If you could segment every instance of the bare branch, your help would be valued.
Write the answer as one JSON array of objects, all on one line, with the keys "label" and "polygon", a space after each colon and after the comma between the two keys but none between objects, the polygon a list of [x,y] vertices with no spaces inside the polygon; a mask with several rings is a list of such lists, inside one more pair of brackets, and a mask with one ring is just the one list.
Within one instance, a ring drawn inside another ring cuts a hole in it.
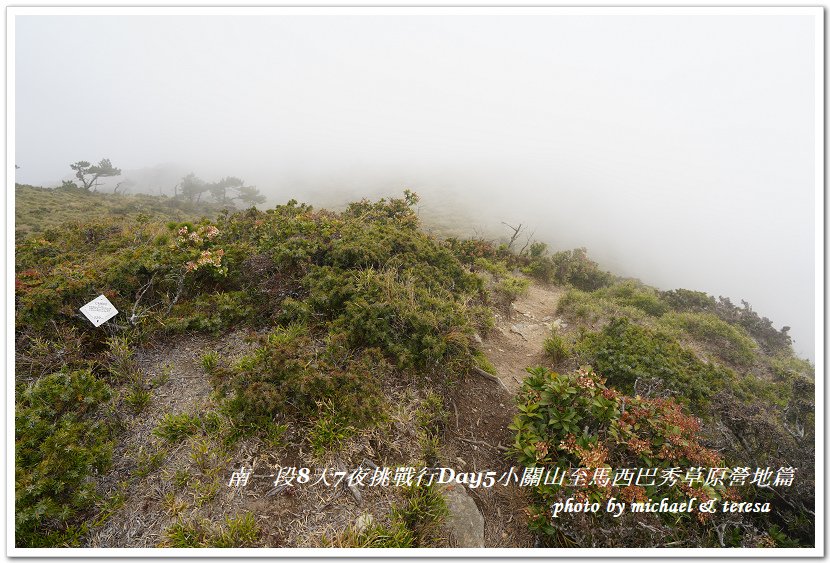
[{"label": "bare branch", "polygon": [[156,276],[156,272],[154,272],[149,281],[140,289],[135,302],[132,308],[131,315],[128,320],[132,326],[139,320],[144,314],[136,315],[136,311],[139,304],[144,295],[149,288],[152,284]]},{"label": "bare branch", "polygon": [[511,237],[507,247],[510,250],[518,237],[524,225],[520,223],[517,227],[515,227],[505,222],[501,222],[513,231],[513,235]]}]

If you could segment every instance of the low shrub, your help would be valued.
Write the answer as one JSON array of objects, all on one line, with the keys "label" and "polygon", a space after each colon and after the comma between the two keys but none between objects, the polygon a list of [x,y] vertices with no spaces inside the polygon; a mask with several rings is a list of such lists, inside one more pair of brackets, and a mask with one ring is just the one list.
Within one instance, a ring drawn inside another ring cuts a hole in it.
[{"label": "low shrub", "polygon": [[112,444],[106,423],[98,417],[99,410],[112,397],[109,387],[88,371],[74,371],[47,375],[22,390],[16,403],[15,422],[15,483],[16,493],[15,542],[18,547],[54,547],[59,539],[92,505],[96,497],[94,486],[88,477],[107,468],[110,462]]},{"label": "low shrub", "polygon": [[162,419],[153,431],[153,434],[169,442],[180,442],[199,431],[201,427],[201,421],[198,415],[193,415],[185,413],[177,414],[172,414],[166,413]]},{"label": "low shrub", "polygon": [[553,331],[552,331],[550,336],[543,342],[543,348],[545,353],[554,363],[558,363],[568,357],[571,353],[571,345],[565,338]]},{"label": "low shrub", "polygon": [[623,307],[629,306],[641,310],[648,315],[658,317],[669,311],[669,307],[661,298],[658,292],[654,289],[633,280],[623,280],[596,290],[595,295],[601,298],[606,298]]},{"label": "low shrub", "polygon": [[628,393],[632,393],[637,379],[659,378],[671,389],[677,393],[678,399],[688,404],[700,416],[707,414],[711,397],[719,390],[735,382],[735,375],[731,370],[699,360],[694,353],[684,348],[671,336],[663,332],[638,326],[626,319],[614,319],[599,332],[586,334],[574,347],[581,362],[590,363],[606,377],[611,385]]},{"label": "low shrub", "polygon": [[567,319],[573,321],[591,325],[606,322],[614,317],[623,317],[637,321],[642,320],[647,316],[641,309],[628,305],[621,304],[607,297],[601,296],[596,292],[592,293],[570,288],[560,299],[557,305],[557,313]]},{"label": "low shrub", "polygon": [[437,536],[441,524],[448,513],[444,499],[435,486],[405,487],[403,502],[392,507],[389,525],[374,523],[360,530],[352,526],[332,539],[323,538],[323,544],[332,547],[385,548],[432,547],[442,539]]},{"label": "low shrub", "polygon": [[753,363],[757,346],[753,340],[749,337],[743,328],[730,325],[711,313],[691,312],[666,314],[660,321],[664,327],[681,332],[702,343],[718,357],[722,360],[738,366],[748,366]]},{"label": "low shrub", "polygon": [[326,453],[337,450],[345,440],[352,436],[355,430],[350,424],[347,416],[335,410],[331,400],[323,400],[318,405],[319,414],[309,430],[307,439],[316,455],[321,456]]},{"label": "low shrub", "polygon": [[[674,501],[703,500],[725,498],[728,494],[724,487],[678,482],[659,485],[645,480],[639,484],[612,482],[614,468],[718,467],[721,461],[719,455],[701,444],[698,437],[700,422],[683,412],[681,406],[670,399],[655,399],[626,396],[605,384],[605,380],[588,366],[573,372],[562,375],[540,368],[529,369],[517,399],[519,413],[510,427],[516,433],[512,452],[521,465],[538,470],[548,476],[553,472],[554,478],[541,479],[533,486],[534,503],[530,510],[530,527],[544,537],[549,546],[557,543],[559,534],[568,534],[571,519],[586,517],[592,522],[579,543],[587,547],[594,533],[605,534],[603,527],[623,526],[604,510],[594,515],[561,515],[555,520],[551,514],[551,505],[569,495],[579,504],[585,501],[603,503],[612,497],[632,502],[665,497]],[[674,526],[692,526],[710,519],[711,515],[694,510],[684,514],[659,514]],[[570,484],[574,472],[581,472],[580,484]],[[646,547],[654,538],[640,538]]]},{"label": "low shrub", "polygon": [[530,283],[530,279],[511,276],[507,276],[500,280],[495,287],[495,293],[502,307],[507,307],[517,299],[527,294]]},{"label": "low shrub", "polygon": [[214,525],[209,520],[195,521],[186,521],[179,519],[165,531],[166,538],[161,547],[188,548],[237,548],[256,547],[261,537],[261,530],[251,513],[244,514],[232,517],[226,517],[222,525]]},{"label": "low shrub", "polygon": [[561,284],[569,284],[578,289],[585,291],[593,291],[613,283],[615,277],[607,271],[600,270],[597,263],[589,259],[585,248],[579,248],[574,250],[557,252],[549,258],[552,265],[553,279],[548,281],[555,281]]},{"label": "low shrub", "polygon": [[220,367],[214,370],[213,381],[222,394],[228,394],[227,412],[241,425],[251,425],[265,429],[271,425],[275,416],[317,420],[320,404],[330,404],[330,411],[338,414],[338,427],[345,426],[362,427],[378,419],[382,412],[382,397],[379,384],[389,366],[378,351],[367,350],[356,356],[350,355],[339,363],[335,341],[331,341],[324,354],[315,354],[318,347],[302,325],[285,328],[278,328],[260,341],[261,346],[229,368]]}]

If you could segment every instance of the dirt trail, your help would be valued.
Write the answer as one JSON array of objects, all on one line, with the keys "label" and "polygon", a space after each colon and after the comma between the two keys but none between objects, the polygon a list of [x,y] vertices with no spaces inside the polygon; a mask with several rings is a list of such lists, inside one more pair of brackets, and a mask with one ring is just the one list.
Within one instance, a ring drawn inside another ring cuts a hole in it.
[{"label": "dirt trail", "polygon": [[[544,363],[543,344],[556,320],[555,313],[557,303],[565,291],[556,287],[546,287],[532,284],[526,295],[511,306],[510,315],[500,314],[496,315],[496,328],[481,342],[481,348],[495,368],[507,391],[491,381],[475,375],[451,398],[454,415],[443,451],[450,465],[466,471],[495,470],[500,475],[515,463],[504,447],[512,443],[514,434],[508,427],[517,412],[514,398],[526,373],[526,367]],[[485,520],[484,543],[486,547],[533,547],[535,536],[528,530],[527,519],[524,509],[530,502],[525,490],[518,487],[500,485],[490,488],[469,489],[468,493],[474,500]]]},{"label": "dirt trail", "polygon": [[557,287],[547,287],[531,284],[527,294],[513,303],[509,315],[496,314],[496,328],[483,340],[482,348],[489,360],[493,363],[498,375],[512,394],[517,391],[526,373],[525,368],[544,363],[543,344],[556,320],[556,307],[565,290]]}]

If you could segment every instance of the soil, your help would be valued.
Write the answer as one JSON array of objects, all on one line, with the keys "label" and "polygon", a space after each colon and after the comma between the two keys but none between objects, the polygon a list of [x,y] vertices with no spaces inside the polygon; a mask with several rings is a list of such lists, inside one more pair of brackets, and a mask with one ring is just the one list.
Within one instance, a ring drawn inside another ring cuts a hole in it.
[{"label": "soil", "polygon": [[496,369],[497,374],[508,389],[514,394],[520,387],[526,373],[525,368],[545,364],[543,345],[556,319],[555,314],[558,301],[564,293],[562,289],[551,286],[547,287],[532,283],[526,295],[515,301],[507,312],[497,313],[495,329],[483,340],[482,349]]}]

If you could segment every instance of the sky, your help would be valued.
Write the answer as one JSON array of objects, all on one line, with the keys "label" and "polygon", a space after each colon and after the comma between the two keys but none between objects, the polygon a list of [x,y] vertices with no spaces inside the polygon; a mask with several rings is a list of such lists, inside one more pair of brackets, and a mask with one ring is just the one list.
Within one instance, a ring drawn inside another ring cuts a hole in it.
[{"label": "sky", "polygon": [[233,174],[260,188],[274,203],[324,193],[336,199],[417,189],[425,206],[464,206],[463,222],[507,236],[501,221],[524,224],[554,250],[585,246],[602,267],[664,289],[683,287],[746,301],[778,327],[789,325],[798,354],[815,360],[816,126],[814,20],[809,15],[533,15],[480,16],[468,14],[420,16],[149,16],[17,16],[15,22],[15,158],[18,182],[51,186],[71,176],[70,162],[107,158],[124,171],[141,171],[162,165],[210,180]]}]

